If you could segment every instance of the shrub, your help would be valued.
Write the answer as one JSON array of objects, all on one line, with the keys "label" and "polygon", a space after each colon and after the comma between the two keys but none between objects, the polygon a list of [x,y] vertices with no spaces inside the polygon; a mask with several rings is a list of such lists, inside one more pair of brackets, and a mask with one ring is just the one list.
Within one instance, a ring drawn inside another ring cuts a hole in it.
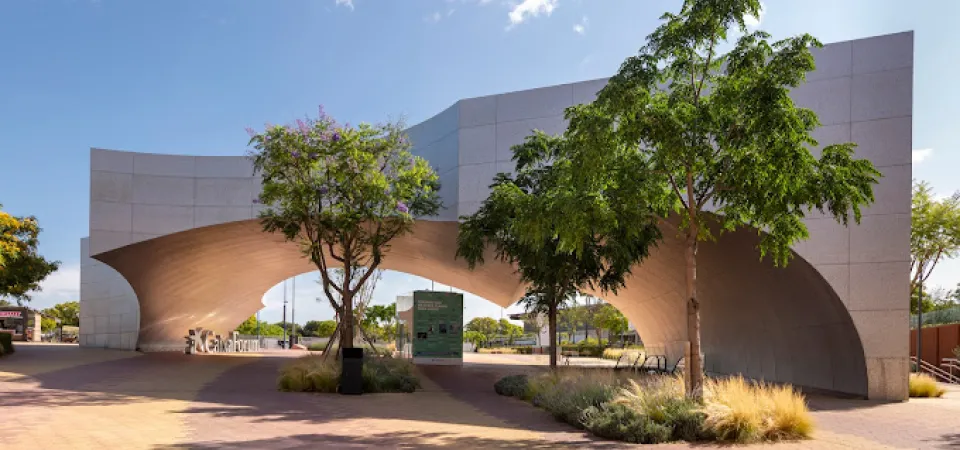
[{"label": "shrub", "polygon": [[515,397],[522,399],[526,398],[529,385],[528,377],[525,375],[512,375],[499,379],[494,385],[494,390],[500,395]]},{"label": "shrub", "polygon": [[565,373],[551,372],[534,378],[530,383],[533,388],[532,402],[550,413],[557,419],[579,428],[584,428],[581,420],[583,411],[590,407],[598,407],[610,401],[615,393],[618,385],[616,378],[609,375],[603,376],[596,371],[566,371]]},{"label": "shrub", "polygon": [[308,350],[313,351],[321,351],[325,350],[326,346],[326,343],[318,342],[313,342],[315,343],[311,343],[308,347]]},{"label": "shrub", "polygon": [[629,381],[630,385],[622,390],[619,396],[615,399],[613,403],[624,405],[646,420],[667,430],[667,439],[672,440],[680,440],[695,441],[701,437],[701,431],[705,417],[699,405],[686,397],[682,378],[677,377],[653,377],[638,383],[634,380]]},{"label": "shrub", "polygon": [[711,380],[707,383],[704,428],[718,440],[743,443],[764,440],[799,439],[809,437],[814,426],[803,397],[795,392],[789,387],[772,386],[761,383],[751,383],[739,376],[718,380]]},{"label": "shrub", "polygon": [[410,393],[421,387],[419,380],[413,373],[413,364],[406,360],[384,356],[365,359],[363,369],[363,386],[364,392],[372,393],[387,392],[403,392]]},{"label": "shrub", "polygon": [[669,427],[652,422],[626,405],[617,403],[608,403],[597,407],[591,407],[583,411],[582,420],[585,429],[597,436],[632,443],[653,444],[669,441],[672,433]]},{"label": "shrub", "polygon": [[[278,389],[282,391],[334,393],[337,391],[341,369],[338,359],[333,358],[326,360],[321,356],[311,355],[294,360],[281,367],[278,379]],[[413,373],[413,366],[409,361],[387,357],[365,358],[362,372],[364,393],[393,392],[413,392],[421,386],[419,380]]]},{"label": "shrub", "polygon": [[13,353],[15,351],[13,346],[12,335],[8,333],[0,332],[0,355],[9,354]]},{"label": "shrub", "polygon": [[504,347],[490,347],[488,348],[482,348],[478,349],[478,352],[484,354],[515,354],[517,353],[514,348]]},{"label": "shrub", "polygon": [[945,392],[945,390],[939,386],[935,379],[929,375],[925,374],[921,374],[911,373],[909,376],[909,397],[941,397]]},{"label": "shrub", "polygon": [[955,347],[952,352],[953,353],[956,359],[960,360],[960,346]]},{"label": "shrub", "polygon": [[605,359],[616,360],[620,359],[622,355],[627,355],[627,359],[629,359],[631,363],[639,356],[643,353],[643,347],[637,348],[607,348],[603,350],[601,357]]}]

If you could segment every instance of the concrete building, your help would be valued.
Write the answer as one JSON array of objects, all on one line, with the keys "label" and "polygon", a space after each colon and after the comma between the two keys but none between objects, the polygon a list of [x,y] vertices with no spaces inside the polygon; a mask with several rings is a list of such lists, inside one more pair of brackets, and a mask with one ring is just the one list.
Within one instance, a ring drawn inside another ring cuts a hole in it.
[{"label": "concrete building", "polygon": [[[806,218],[811,237],[795,247],[798,258],[782,270],[758,259],[756,231],[742,230],[701,246],[700,275],[703,339],[708,372],[729,373],[881,399],[906,399],[908,367],[907,328],[911,175],[913,36],[911,32],[826,45],[815,52],[818,67],[793,94],[797,103],[818,113],[823,126],[814,132],[821,145],[852,141],[859,144],[857,155],[871,160],[884,175],[875,189],[876,203],[865,210],[861,224],[846,228],[816,213]],[[186,329],[198,326],[226,332],[261,308],[263,294],[280,280],[315,269],[279,236],[262,233],[255,217],[261,206],[255,203],[259,186],[245,157],[178,156],[91,149],[90,236],[82,241],[81,346],[152,350],[181,350]],[[510,148],[535,128],[554,134],[564,130],[563,108],[592,100],[606,81],[602,79],[463,100],[408,130],[417,154],[430,160],[440,175],[445,210],[436,217],[418,222],[413,233],[396,241],[384,268],[423,276],[473,293],[505,307],[513,303],[524,291],[510,267],[492,262],[471,272],[454,254],[458,216],[476,211],[495,173],[512,169]],[[648,345],[662,345],[673,356],[683,355],[687,342],[681,243],[668,237],[616,296],[596,293],[623,311]]]}]

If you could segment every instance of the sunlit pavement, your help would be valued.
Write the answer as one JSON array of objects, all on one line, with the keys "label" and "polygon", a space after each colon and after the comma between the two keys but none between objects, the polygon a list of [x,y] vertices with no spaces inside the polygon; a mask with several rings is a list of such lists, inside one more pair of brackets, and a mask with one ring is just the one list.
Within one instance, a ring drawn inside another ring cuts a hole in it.
[{"label": "sunlit pavement", "polygon": [[[87,349],[61,345],[18,345],[16,354],[0,359],[0,432],[5,448],[62,449],[239,448],[244,449],[343,448],[621,448],[623,444],[591,439],[585,434],[520,401],[495,395],[490,385],[503,374],[543,370],[542,356],[466,354],[464,367],[422,367],[423,390],[413,394],[377,394],[358,397],[277,392],[275,386],[277,368],[287,359],[307,353],[291,351],[239,356],[214,355],[148,354]],[[886,404],[816,397],[810,399],[819,428],[814,441],[776,444],[778,448],[955,448],[960,445],[960,390],[954,390],[945,398]],[[671,444],[661,448],[689,448],[687,444]]]}]

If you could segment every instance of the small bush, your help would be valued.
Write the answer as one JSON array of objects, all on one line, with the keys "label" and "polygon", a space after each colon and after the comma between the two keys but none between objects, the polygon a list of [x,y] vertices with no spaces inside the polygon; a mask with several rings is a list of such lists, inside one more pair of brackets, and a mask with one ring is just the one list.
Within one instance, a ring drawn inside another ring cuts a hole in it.
[{"label": "small bush", "polygon": [[5,354],[9,354],[14,353],[15,350],[13,345],[12,334],[0,332],[0,356]]},{"label": "small bush", "polygon": [[649,444],[655,444],[669,441],[672,433],[669,427],[652,422],[626,405],[617,403],[609,403],[596,407],[591,407],[583,411],[582,420],[585,429],[599,437],[632,443]]},{"label": "small bush", "polygon": [[809,437],[813,429],[813,423],[804,399],[789,387],[772,386],[760,383],[750,383],[740,376],[725,379],[708,381],[706,388],[706,405],[704,409],[706,416],[704,428],[718,440],[743,443],[764,440],[801,439]]},{"label": "small bush", "polygon": [[[282,366],[278,380],[278,389],[282,391],[333,393],[337,392],[341,370],[339,361],[332,357],[326,360],[321,356],[311,355],[294,360]],[[421,387],[419,380],[413,373],[413,366],[409,361],[387,357],[365,358],[362,372],[364,393],[394,392],[412,392]]]},{"label": "small bush", "polygon": [[605,359],[616,360],[620,359],[622,356],[627,355],[625,359],[629,359],[629,361],[624,361],[631,363],[639,357],[643,352],[643,347],[638,348],[607,348],[603,350],[601,357]]},{"label": "small bush", "polygon": [[909,397],[941,397],[945,392],[945,390],[939,386],[935,379],[929,375],[925,374],[921,374],[911,373],[909,376]]},{"label": "small bush", "polygon": [[646,420],[665,428],[668,432],[668,439],[694,441],[700,439],[705,417],[699,405],[686,397],[683,380],[678,377],[655,377],[644,380],[640,384],[633,380],[629,380],[629,387],[622,389],[621,394],[615,399],[613,403],[624,405]]},{"label": "small bush", "polygon": [[313,351],[321,351],[325,350],[326,346],[326,343],[317,342],[313,342],[315,343],[311,343],[308,347],[308,350]]},{"label": "small bush", "polygon": [[529,385],[528,377],[525,375],[512,375],[499,379],[494,385],[494,390],[500,395],[514,397],[522,399],[526,398]]},{"label": "small bush", "polygon": [[365,359],[363,370],[363,384],[364,392],[372,393],[387,392],[401,392],[410,393],[421,387],[419,380],[413,373],[413,364],[406,360],[384,356]]},{"label": "small bush", "polygon": [[530,383],[535,393],[532,399],[533,403],[549,412],[557,419],[579,428],[584,428],[581,420],[583,411],[590,407],[598,407],[610,401],[615,394],[618,384],[614,377],[600,375],[595,371],[572,371],[561,374],[556,372],[547,373],[533,379]]},{"label": "small bush", "polygon": [[491,347],[487,348],[481,348],[477,351],[482,354],[517,354],[516,349],[508,347]]}]

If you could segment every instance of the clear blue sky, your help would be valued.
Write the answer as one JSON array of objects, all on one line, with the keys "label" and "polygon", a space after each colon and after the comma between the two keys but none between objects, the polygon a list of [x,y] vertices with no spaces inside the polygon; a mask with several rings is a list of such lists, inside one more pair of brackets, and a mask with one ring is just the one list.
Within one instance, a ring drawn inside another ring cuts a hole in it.
[{"label": "clear blue sky", "polygon": [[[608,76],[641,46],[663,11],[677,9],[680,1],[589,0],[258,0],[3,0],[0,4],[0,201],[13,215],[37,215],[43,228],[41,252],[63,262],[63,269],[45,282],[45,291],[34,296],[36,307],[79,297],[79,240],[88,232],[89,146],[145,152],[215,155],[242,155],[247,138],[243,128],[268,122],[281,123],[314,111],[319,103],[341,120],[356,123],[403,116],[414,125],[463,98]],[[766,0],[760,26],[778,38],[807,31],[826,43],[915,29],[914,149],[932,149],[914,167],[914,177],[931,181],[942,195],[960,189],[960,181],[952,167],[958,167],[956,119],[960,116],[960,99],[954,78],[960,67],[955,19],[960,16],[960,1],[922,0],[907,3],[893,0]],[[381,284],[376,297],[385,303],[401,292],[428,287],[430,281],[392,273]],[[299,319],[331,316],[329,309],[315,304],[311,276],[298,279]],[[943,264],[933,276],[935,283],[952,286],[959,280],[960,262]],[[500,308],[474,297],[467,301],[467,315],[500,315]],[[268,293],[265,318],[279,319],[279,290]]]}]

